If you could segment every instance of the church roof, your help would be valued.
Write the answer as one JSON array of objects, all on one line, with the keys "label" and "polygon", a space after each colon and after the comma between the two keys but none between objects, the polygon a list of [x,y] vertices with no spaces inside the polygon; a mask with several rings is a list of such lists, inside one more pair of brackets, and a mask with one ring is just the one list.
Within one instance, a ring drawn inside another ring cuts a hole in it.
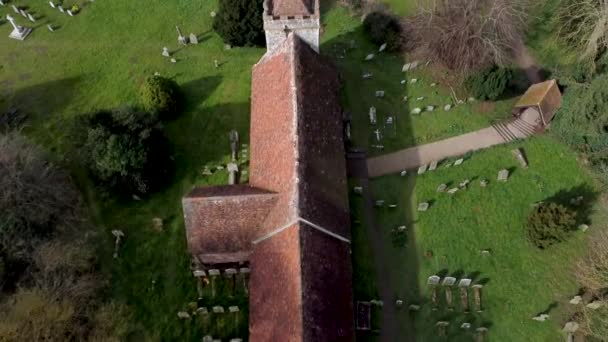
[{"label": "church roof", "polygon": [[315,11],[315,1],[319,0],[271,0],[271,12],[273,16],[295,16],[299,15],[304,16],[309,16],[314,15]]}]

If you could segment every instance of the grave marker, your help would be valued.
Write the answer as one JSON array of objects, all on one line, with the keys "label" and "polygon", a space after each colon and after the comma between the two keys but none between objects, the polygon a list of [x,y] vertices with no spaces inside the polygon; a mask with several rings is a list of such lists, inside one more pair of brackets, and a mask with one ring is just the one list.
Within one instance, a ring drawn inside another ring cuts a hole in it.
[{"label": "grave marker", "polygon": [[480,284],[476,284],[472,286],[474,292],[474,296],[475,300],[476,310],[478,313],[483,312],[482,301],[482,296],[481,291],[483,287],[484,286]]},{"label": "grave marker", "polygon": [[418,211],[423,212],[427,211],[429,207],[430,206],[428,202],[423,202],[418,205]]},{"label": "grave marker", "polygon": [[61,13],[65,13],[65,11],[63,7],[61,6],[63,5],[58,5],[57,8]]},{"label": "grave marker", "polygon": [[420,175],[424,174],[427,170],[427,166],[426,164],[421,166],[420,166],[417,172],[418,175]]},{"label": "grave marker", "polygon": [[454,166],[458,166],[462,164],[465,161],[463,160],[465,159],[461,158],[459,159],[454,162]]},{"label": "grave marker", "polygon": [[386,92],[382,90],[379,90],[375,91],[375,96],[380,98],[384,97],[385,93]]},{"label": "grave marker", "polygon": [[429,171],[433,171],[437,169],[438,163],[438,161],[434,161],[430,164],[429,169]]},{"label": "grave marker", "polygon": [[501,182],[507,182],[507,181],[509,177],[509,171],[505,169],[501,170],[500,170],[498,174],[497,180]]},{"label": "grave marker", "polygon": [[189,38],[190,44],[194,44],[195,45],[199,43],[198,38],[194,33],[191,33],[189,36]]},{"label": "grave marker", "polygon": [[453,277],[447,277],[443,280],[442,284],[444,288],[445,292],[446,299],[446,303],[448,307],[448,310],[452,311],[453,309],[453,301],[452,286],[456,283],[456,279]]},{"label": "grave marker", "polygon": [[465,313],[469,313],[468,289],[472,281],[473,280],[466,278],[462,278],[458,284],[460,295],[461,301],[461,305]]},{"label": "grave marker", "polygon": [[53,1],[49,1],[49,3],[50,7],[55,8],[56,8],[56,6]]},{"label": "grave marker", "polygon": [[438,336],[443,337],[447,336],[447,327],[448,327],[450,323],[446,321],[438,321],[436,324],[436,325],[438,329]]},{"label": "grave marker", "polygon": [[370,124],[375,125],[377,121],[376,110],[376,108],[372,106],[369,110],[369,114]]},{"label": "grave marker", "polygon": [[370,61],[370,60],[374,59],[375,55],[373,53],[368,55],[367,55],[365,59],[366,61]]},{"label": "grave marker", "polygon": [[400,175],[401,177],[405,177],[407,174],[407,170],[402,170],[404,171],[401,171]]},{"label": "grave marker", "polygon": [[439,283],[441,279],[440,277],[436,275],[431,275],[427,280],[427,284],[429,287],[431,291],[431,300],[433,304],[433,311],[437,310],[438,303],[437,296],[437,288]]},{"label": "grave marker", "polygon": [[411,114],[420,114],[422,111],[422,109],[417,107],[418,108],[414,108],[411,112]]},{"label": "grave marker", "polygon": [[447,188],[447,184],[440,184],[437,188],[436,192],[445,192]]}]

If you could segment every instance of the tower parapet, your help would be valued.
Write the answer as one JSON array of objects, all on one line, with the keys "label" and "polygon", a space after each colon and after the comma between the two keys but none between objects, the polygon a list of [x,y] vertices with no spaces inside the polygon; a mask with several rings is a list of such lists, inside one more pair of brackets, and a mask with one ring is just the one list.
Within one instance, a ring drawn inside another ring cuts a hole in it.
[{"label": "tower parapet", "polygon": [[284,42],[290,32],[294,32],[317,52],[319,52],[320,20],[320,15],[319,0],[265,0],[263,17],[267,48],[268,51],[271,51]]}]

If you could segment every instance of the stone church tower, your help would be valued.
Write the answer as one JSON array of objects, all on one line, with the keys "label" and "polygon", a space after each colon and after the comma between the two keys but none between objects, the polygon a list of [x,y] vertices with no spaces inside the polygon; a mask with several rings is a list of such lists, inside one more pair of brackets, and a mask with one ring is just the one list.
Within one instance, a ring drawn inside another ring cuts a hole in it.
[{"label": "stone church tower", "polygon": [[283,42],[284,42],[290,32],[294,32],[317,52],[319,52],[320,16],[319,0],[264,0],[264,26],[268,51],[272,51]]}]

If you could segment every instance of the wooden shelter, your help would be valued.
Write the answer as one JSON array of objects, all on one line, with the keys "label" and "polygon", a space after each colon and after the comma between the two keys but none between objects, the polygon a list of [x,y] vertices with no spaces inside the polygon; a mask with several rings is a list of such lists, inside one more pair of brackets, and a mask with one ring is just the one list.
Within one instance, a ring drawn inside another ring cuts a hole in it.
[{"label": "wooden shelter", "polygon": [[514,107],[514,114],[519,116],[522,113],[529,108],[533,108],[539,111],[543,126],[545,126],[550,122],[561,105],[561,93],[557,84],[556,80],[549,80],[544,82],[533,84],[525,93],[516,104]]}]

